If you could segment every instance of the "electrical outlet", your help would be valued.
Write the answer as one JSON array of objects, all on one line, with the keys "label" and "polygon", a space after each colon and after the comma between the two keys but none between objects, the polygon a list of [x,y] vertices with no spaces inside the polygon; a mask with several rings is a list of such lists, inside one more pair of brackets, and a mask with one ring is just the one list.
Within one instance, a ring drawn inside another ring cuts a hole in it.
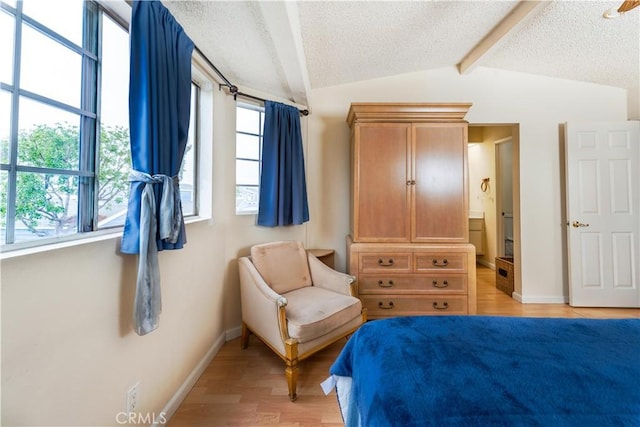
[{"label": "electrical outlet", "polygon": [[136,412],[138,408],[139,390],[138,391],[139,385],[139,381],[129,388],[126,395],[126,409],[127,415],[131,414]]}]

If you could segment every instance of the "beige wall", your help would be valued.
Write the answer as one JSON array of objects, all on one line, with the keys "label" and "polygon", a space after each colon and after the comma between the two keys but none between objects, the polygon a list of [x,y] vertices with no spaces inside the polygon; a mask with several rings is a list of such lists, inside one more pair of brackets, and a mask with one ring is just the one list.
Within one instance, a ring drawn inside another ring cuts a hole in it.
[{"label": "beige wall", "polygon": [[118,255],[118,238],[114,238],[1,260],[2,379],[2,425],[114,425],[116,414],[124,410],[126,389],[139,381],[139,412],[159,414],[163,408],[172,407],[172,398],[207,355],[211,356],[227,337],[236,335],[241,321],[236,259],[253,244],[278,239],[302,240],[309,247],[336,248],[338,269],[345,269],[345,237],[349,228],[349,130],[345,120],[351,101],[474,102],[467,119],[472,123],[495,124],[520,123],[522,247],[522,295],[525,300],[554,300],[562,297],[563,259],[560,188],[559,125],[566,121],[625,120],[627,103],[624,91],[598,86],[479,68],[467,76],[459,76],[453,67],[321,89],[312,91],[312,114],[303,121],[311,221],[306,225],[272,230],[254,226],[255,216],[234,216],[235,102],[213,87],[213,149],[201,159],[214,165],[211,176],[214,219],[187,225],[188,243],[183,250],[160,253],[163,305],[159,329],[144,337],[137,336],[130,328],[136,268],[134,257]]}]

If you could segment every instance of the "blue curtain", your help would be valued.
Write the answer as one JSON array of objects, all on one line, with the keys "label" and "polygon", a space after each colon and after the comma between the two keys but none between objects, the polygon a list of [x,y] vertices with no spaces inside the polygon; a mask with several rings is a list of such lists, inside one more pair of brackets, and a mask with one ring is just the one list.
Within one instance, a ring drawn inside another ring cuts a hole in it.
[{"label": "blue curtain", "polygon": [[179,182],[177,178],[187,142],[190,112],[191,82],[191,57],[194,45],[168,10],[158,1],[133,1],[130,31],[130,46],[131,50],[130,69],[129,105],[132,170],[129,177],[130,191],[128,207],[121,247],[121,253],[139,254],[134,316],[135,329],[138,334],[143,335],[157,329],[161,308],[160,283],[158,264],[158,251],[165,249],[181,249],[186,241],[180,198]]},{"label": "blue curtain", "polygon": [[258,225],[273,227],[277,226],[296,225],[307,222],[309,218],[302,139],[299,112],[297,108],[272,101],[265,101],[265,120],[263,134],[263,150],[259,200]]}]

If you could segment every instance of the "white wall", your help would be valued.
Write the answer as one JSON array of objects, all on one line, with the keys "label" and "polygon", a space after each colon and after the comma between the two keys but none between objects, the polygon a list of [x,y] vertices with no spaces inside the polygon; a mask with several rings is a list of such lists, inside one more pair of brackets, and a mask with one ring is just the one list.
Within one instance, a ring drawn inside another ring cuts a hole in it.
[{"label": "white wall", "polygon": [[628,90],[628,116],[629,120],[640,120],[640,87],[636,87]]},{"label": "white wall", "polygon": [[563,285],[565,274],[563,236],[565,228],[562,222],[562,192],[560,150],[560,125],[567,121],[614,121],[627,119],[627,96],[624,90],[602,86],[485,68],[478,68],[468,75],[460,76],[454,67],[419,72],[319,89],[312,91],[313,107],[309,122],[309,158],[318,160],[314,165],[314,199],[317,215],[323,208],[321,220],[328,227],[309,227],[309,239],[319,245],[335,248],[338,252],[337,266],[344,269],[345,251],[344,238],[349,228],[349,195],[348,182],[349,132],[346,117],[351,102],[473,102],[466,119],[471,123],[488,124],[520,124],[519,154],[521,175],[520,186],[522,300],[526,302],[561,302],[565,300]]},{"label": "white wall", "polygon": [[156,414],[156,420],[161,420],[160,412],[169,405],[175,393],[204,358],[213,354],[225,340],[226,332],[237,333],[240,322],[240,303],[236,257],[247,254],[251,244],[280,239],[304,240],[306,226],[271,229],[254,226],[255,216],[235,216],[235,102],[216,87],[208,93],[214,118],[202,119],[213,125],[213,151],[205,152],[202,161],[213,165],[212,175],[213,219],[186,225],[188,242],[182,250],[160,252],[163,309],[158,330],[140,338],[132,331],[131,322],[136,274],[136,256],[118,254],[118,237],[30,254],[7,258],[5,253],[1,264],[2,390],[2,425],[25,425],[98,426],[117,425],[116,415],[125,409],[125,395],[130,386],[139,381],[139,414]]}]

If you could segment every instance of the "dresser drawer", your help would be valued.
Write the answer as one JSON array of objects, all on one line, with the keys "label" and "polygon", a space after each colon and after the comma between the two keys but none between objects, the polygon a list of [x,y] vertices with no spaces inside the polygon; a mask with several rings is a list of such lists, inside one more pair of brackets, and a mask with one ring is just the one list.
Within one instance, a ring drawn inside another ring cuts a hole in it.
[{"label": "dresser drawer", "polygon": [[449,293],[453,292],[466,293],[467,289],[467,277],[463,275],[415,275],[405,276],[381,275],[369,276],[363,275],[358,278],[358,287],[359,293],[365,294],[372,293],[387,293]]},{"label": "dresser drawer", "polygon": [[467,253],[415,253],[415,266],[416,272],[441,272],[466,273],[467,269]]},{"label": "dresser drawer", "polygon": [[359,273],[361,274],[386,272],[399,273],[409,273],[412,269],[412,253],[359,253]]},{"label": "dresser drawer", "polygon": [[359,295],[363,305],[367,310],[367,317],[372,319],[386,317],[414,315],[445,315],[468,314],[467,297],[458,295],[443,295],[439,296],[425,295]]}]

